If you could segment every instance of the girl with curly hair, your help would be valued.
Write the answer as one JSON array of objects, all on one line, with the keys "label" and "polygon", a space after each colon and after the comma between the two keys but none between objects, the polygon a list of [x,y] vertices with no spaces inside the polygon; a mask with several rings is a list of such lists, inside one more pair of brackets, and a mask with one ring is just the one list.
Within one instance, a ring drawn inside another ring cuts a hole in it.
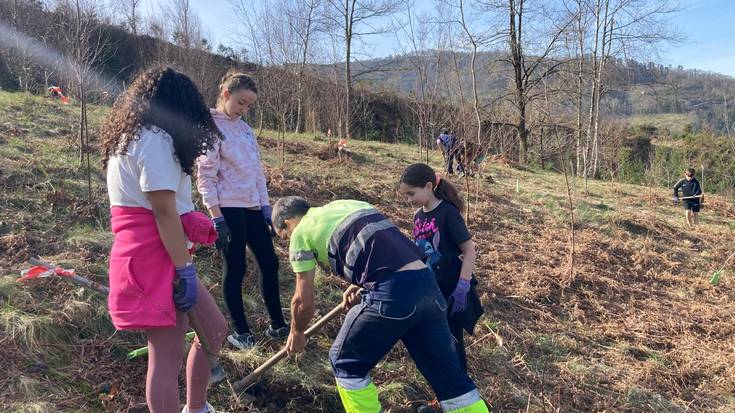
[{"label": "girl with curly hair", "polygon": [[242,297],[242,285],[246,272],[246,260],[245,251],[248,246],[257,261],[260,272],[260,288],[270,319],[265,335],[277,339],[286,339],[289,331],[282,312],[278,280],[279,262],[274,249],[272,238],[271,208],[257,140],[251,128],[242,118],[257,100],[257,86],[250,76],[230,70],[222,79],[219,88],[220,92],[216,109],[211,109],[211,113],[217,126],[226,138],[221,142],[215,142],[211,150],[197,160],[198,170],[197,187],[202,196],[204,204],[209,210],[219,235],[217,246],[222,252],[224,261],[223,276],[223,295],[235,332],[226,338],[232,345],[243,350],[254,346],[256,341],[247,322]]},{"label": "girl with curly hair", "polygon": [[[227,331],[226,321],[209,292],[199,280],[189,249],[192,243],[213,243],[217,235],[207,216],[194,210],[191,192],[191,175],[196,158],[222,138],[196,86],[187,76],[167,67],[155,67],[140,74],[127,91],[119,97],[102,126],[103,163],[107,170],[107,183],[111,209],[112,230],[115,235],[109,262],[110,292],[107,303],[113,323],[119,330],[143,330],[147,336],[149,349],[146,395],[149,410],[154,413],[167,413],[179,411],[178,376],[184,349],[184,336],[191,320],[197,319],[210,351],[218,354]],[[187,403],[182,412],[201,413],[214,411],[206,399],[210,368],[207,356],[197,337],[189,353],[186,366]]]}]

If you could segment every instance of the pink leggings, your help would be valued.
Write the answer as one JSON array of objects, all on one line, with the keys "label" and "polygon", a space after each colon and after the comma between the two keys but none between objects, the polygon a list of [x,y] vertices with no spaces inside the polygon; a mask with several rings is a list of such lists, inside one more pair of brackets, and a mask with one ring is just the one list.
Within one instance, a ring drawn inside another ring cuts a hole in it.
[{"label": "pink leggings", "polygon": [[[189,327],[189,314],[195,316],[199,322],[212,352],[218,355],[227,331],[226,321],[208,290],[199,281],[197,293],[197,302],[188,313],[177,312],[177,323],[175,327],[145,329],[149,347],[146,389],[146,396],[148,407],[151,413],[179,413],[178,375],[181,368],[184,345],[184,337]],[[207,389],[211,369],[205,352],[196,337],[189,352],[186,367],[187,401],[190,410],[202,409],[206,403]]]}]

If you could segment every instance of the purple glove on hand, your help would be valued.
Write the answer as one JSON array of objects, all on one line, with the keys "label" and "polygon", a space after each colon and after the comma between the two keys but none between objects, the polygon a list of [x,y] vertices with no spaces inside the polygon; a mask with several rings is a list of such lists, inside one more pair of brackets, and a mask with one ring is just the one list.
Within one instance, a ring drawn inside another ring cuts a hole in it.
[{"label": "purple glove on hand", "polygon": [[271,234],[271,236],[276,236],[275,231],[272,220],[272,207],[269,205],[262,205],[261,207],[261,211],[264,217],[265,222]]},{"label": "purple glove on hand", "polygon": [[470,289],[470,281],[465,279],[460,278],[455,289],[451,295],[449,300],[451,304],[450,316],[456,313],[462,312],[466,309],[467,303],[467,296]]},{"label": "purple glove on hand", "polygon": [[226,221],[224,217],[220,216],[213,219],[213,223],[216,230],[218,234],[218,237],[215,243],[217,249],[227,253],[229,244],[231,240],[231,233]]},{"label": "purple glove on hand", "polygon": [[176,278],[174,281],[174,293],[173,297],[176,308],[180,311],[186,312],[195,305],[197,298],[197,279],[196,268],[193,263],[189,263],[182,267],[175,268]]}]

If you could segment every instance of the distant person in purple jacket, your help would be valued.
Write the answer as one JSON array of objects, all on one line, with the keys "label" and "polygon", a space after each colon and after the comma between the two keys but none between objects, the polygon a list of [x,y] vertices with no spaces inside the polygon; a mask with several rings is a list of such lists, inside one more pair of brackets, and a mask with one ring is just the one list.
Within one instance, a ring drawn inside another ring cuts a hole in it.
[{"label": "distant person in purple jacket", "polygon": [[[454,174],[454,162],[459,160],[457,150],[458,148],[456,136],[450,133],[447,129],[443,129],[441,134],[437,137],[436,141],[438,149],[442,152],[443,157],[445,161],[446,171],[447,174]],[[462,172],[462,167],[458,163],[458,172]]]}]

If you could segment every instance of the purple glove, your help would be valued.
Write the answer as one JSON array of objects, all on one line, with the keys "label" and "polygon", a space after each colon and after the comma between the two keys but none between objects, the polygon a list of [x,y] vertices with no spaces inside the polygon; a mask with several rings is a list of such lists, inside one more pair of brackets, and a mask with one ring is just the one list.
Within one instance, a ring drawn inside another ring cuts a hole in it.
[{"label": "purple glove", "polygon": [[216,248],[226,253],[228,252],[228,247],[231,240],[231,233],[226,221],[224,217],[220,216],[213,219],[213,223],[216,230],[218,234],[218,238],[215,242]]},{"label": "purple glove", "polygon": [[467,303],[467,296],[470,289],[470,281],[465,279],[460,278],[455,289],[450,297],[451,306],[450,315],[454,315],[455,313],[462,312],[466,309]]},{"label": "purple glove", "polygon": [[261,211],[263,215],[266,224],[271,234],[271,236],[275,236],[275,230],[273,226],[272,217],[272,207],[269,205],[262,205],[261,207]]},{"label": "purple glove", "polygon": [[173,297],[176,308],[180,311],[186,312],[195,305],[197,298],[197,277],[196,268],[193,263],[189,263],[182,267],[175,268],[176,278],[174,282],[174,293]]}]

